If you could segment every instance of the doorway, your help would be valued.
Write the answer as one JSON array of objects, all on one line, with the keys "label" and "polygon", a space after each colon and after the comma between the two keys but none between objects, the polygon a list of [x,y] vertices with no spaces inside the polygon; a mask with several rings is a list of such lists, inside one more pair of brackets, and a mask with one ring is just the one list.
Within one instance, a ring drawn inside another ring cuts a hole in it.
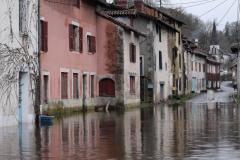
[{"label": "doorway", "polygon": [[28,108],[29,96],[28,94],[29,88],[28,74],[25,72],[20,72],[19,75],[19,113],[18,111],[19,115],[19,122],[20,124],[28,122],[27,121]]},{"label": "doorway", "polygon": [[48,102],[48,90],[49,76],[48,75],[44,75],[43,78],[43,96],[44,104],[47,104]]},{"label": "doorway", "polygon": [[163,101],[164,99],[164,83],[160,83],[160,100]]},{"label": "doorway", "polygon": [[83,85],[82,84],[83,88],[83,103],[82,101],[83,105],[83,109],[87,108],[86,107],[87,91],[87,76],[85,73],[83,76],[83,83],[82,81]]}]

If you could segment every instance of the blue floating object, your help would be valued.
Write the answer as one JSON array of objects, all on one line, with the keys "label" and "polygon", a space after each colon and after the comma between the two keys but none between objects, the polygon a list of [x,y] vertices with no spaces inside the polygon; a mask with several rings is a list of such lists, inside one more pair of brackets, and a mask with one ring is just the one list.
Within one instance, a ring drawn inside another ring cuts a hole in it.
[{"label": "blue floating object", "polygon": [[41,126],[52,126],[53,124],[53,122],[54,116],[40,115],[39,117]]}]

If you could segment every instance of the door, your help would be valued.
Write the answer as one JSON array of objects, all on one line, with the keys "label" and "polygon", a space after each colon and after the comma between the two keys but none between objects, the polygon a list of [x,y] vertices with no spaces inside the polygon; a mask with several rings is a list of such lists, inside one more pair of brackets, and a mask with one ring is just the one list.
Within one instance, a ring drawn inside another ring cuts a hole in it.
[{"label": "door", "polygon": [[23,72],[20,72],[19,75],[19,113],[18,111],[19,115],[19,122],[20,124],[25,123],[27,122],[28,106],[28,97],[29,99],[28,92],[28,78],[27,73]]},{"label": "door", "polygon": [[87,107],[86,106],[87,90],[87,75],[83,75],[83,86],[82,84],[83,88],[83,108]]},{"label": "door", "polygon": [[49,79],[48,75],[44,75],[43,78],[43,84],[44,82],[43,87],[44,87],[43,90],[43,94],[44,94],[43,96],[44,100],[43,98],[45,104],[49,103],[48,102],[48,87]]},{"label": "door", "polygon": [[164,84],[160,84],[160,100],[164,100]]},{"label": "door", "polygon": [[192,81],[192,92],[196,92],[196,78],[193,78]]}]

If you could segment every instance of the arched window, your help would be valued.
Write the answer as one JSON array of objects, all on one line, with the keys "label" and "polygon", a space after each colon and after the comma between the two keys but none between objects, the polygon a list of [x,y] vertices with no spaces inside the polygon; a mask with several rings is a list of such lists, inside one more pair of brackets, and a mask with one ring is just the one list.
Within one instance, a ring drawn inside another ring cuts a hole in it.
[{"label": "arched window", "polygon": [[109,78],[106,78],[102,79],[99,83],[99,95],[102,97],[115,97],[115,84],[113,80]]}]

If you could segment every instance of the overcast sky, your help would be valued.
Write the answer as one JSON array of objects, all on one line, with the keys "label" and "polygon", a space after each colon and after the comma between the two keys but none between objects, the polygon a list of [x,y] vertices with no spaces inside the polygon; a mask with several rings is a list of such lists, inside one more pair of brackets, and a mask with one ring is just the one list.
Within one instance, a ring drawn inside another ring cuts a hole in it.
[{"label": "overcast sky", "polygon": [[[237,0],[170,0],[170,4],[177,4],[179,5],[173,5],[175,6],[180,6],[184,8],[188,12],[198,16],[201,16],[201,19],[205,21],[213,21],[215,18],[218,24],[218,29],[221,30],[223,29],[227,21],[231,22],[236,21],[237,17]],[[210,10],[213,10],[208,13],[204,15],[202,15]],[[163,5],[166,6],[172,6],[172,5]],[[222,20],[219,24],[219,22],[222,18]],[[229,11],[227,15],[227,13],[228,9]],[[225,18],[224,17],[223,19],[224,15],[226,15]],[[182,4],[178,4],[180,3],[182,3]],[[232,9],[231,7],[232,5]]]}]

